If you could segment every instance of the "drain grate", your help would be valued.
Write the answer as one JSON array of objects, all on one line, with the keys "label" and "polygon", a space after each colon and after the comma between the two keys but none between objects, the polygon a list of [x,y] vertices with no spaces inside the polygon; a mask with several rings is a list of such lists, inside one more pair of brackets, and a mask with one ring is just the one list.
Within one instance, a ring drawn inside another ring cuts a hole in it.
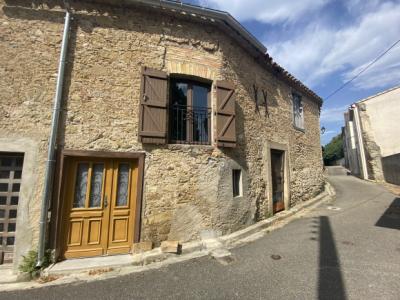
[{"label": "drain grate", "polygon": [[270,256],[272,257],[271,258],[274,260],[280,260],[282,257],[280,255],[274,254]]}]

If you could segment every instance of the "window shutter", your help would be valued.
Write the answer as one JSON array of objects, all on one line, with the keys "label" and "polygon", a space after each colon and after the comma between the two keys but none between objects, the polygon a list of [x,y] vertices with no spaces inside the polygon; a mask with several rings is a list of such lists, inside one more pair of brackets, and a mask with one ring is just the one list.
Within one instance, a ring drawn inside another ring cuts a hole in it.
[{"label": "window shutter", "polygon": [[141,94],[140,105],[139,134],[139,141],[143,143],[158,144],[165,144],[167,141],[167,106],[168,102],[167,93],[168,86],[167,81],[167,73],[145,67],[142,70]]},{"label": "window shutter", "polygon": [[234,84],[230,82],[224,81],[217,81],[216,85],[217,93],[217,146],[222,147],[236,147],[236,137],[235,114],[235,95]]}]

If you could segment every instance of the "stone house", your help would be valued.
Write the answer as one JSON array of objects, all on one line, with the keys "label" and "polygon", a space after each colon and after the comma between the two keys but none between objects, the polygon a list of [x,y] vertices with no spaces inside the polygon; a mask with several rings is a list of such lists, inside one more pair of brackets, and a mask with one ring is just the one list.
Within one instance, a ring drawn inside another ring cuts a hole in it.
[{"label": "stone house", "polygon": [[323,188],[319,117],[322,99],[271,60],[264,47],[234,19],[227,13],[169,1],[112,0],[80,1],[0,0],[0,19],[1,42],[0,47],[1,74],[0,89],[0,198],[1,252],[5,263],[13,260],[16,267],[27,250],[39,248],[39,258],[45,248],[53,249],[57,259],[130,252],[134,242],[151,241],[156,247],[164,240],[178,240],[182,242],[199,239],[202,233],[225,234],[238,230],[317,195]]},{"label": "stone house", "polygon": [[400,87],[398,86],[361,100],[353,104],[344,115],[345,123],[343,130],[346,166],[353,174],[361,178],[379,181],[385,181],[394,184],[400,185],[400,139],[398,129],[398,116],[400,113]]}]

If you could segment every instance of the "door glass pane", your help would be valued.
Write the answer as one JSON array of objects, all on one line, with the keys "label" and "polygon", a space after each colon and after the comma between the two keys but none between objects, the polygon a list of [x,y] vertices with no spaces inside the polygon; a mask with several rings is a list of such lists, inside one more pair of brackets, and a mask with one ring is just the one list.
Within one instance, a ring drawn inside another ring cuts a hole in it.
[{"label": "door glass pane", "polygon": [[14,171],[14,179],[21,179],[22,171]]},{"label": "door glass pane", "polygon": [[74,199],[73,208],[81,208],[85,206],[86,193],[87,189],[88,179],[88,171],[89,167],[88,163],[79,163],[78,166],[76,179],[75,190],[75,195]]},{"label": "door glass pane", "polygon": [[7,192],[8,190],[8,184],[6,183],[0,183],[0,192]]},{"label": "door glass pane", "polygon": [[208,106],[208,94],[210,89],[208,87],[196,85],[193,85],[193,106],[196,108],[207,108]]},{"label": "door glass pane", "polygon": [[6,170],[4,171],[0,171],[0,179],[8,179],[10,176],[10,171]]},{"label": "door glass pane", "polygon": [[127,204],[128,195],[129,179],[129,171],[130,167],[128,163],[124,163],[119,165],[118,174],[117,198],[117,206],[126,206]]},{"label": "door glass pane", "polygon": [[9,218],[11,219],[12,218],[16,218],[17,216],[17,210],[9,210]]},{"label": "door glass pane", "polygon": [[15,232],[16,226],[16,224],[14,223],[9,223],[8,226],[8,232]]},{"label": "door glass pane", "polygon": [[14,205],[18,205],[19,197],[17,196],[12,196],[11,199],[11,203],[9,204]]},{"label": "door glass pane", "polygon": [[102,189],[103,180],[104,164],[94,164],[92,169],[91,186],[89,205],[89,207],[100,207],[101,205]]},{"label": "door glass pane", "polygon": [[195,142],[208,143],[208,97],[209,89],[208,87],[193,85],[193,141]]},{"label": "door glass pane", "polygon": [[171,86],[171,113],[170,117],[171,131],[171,139],[177,141],[185,141],[187,136],[187,100],[188,84],[186,83],[176,81],[172,81]]},{"label": "door glass pane", "polygon": [[14,183],[12,187],[12,192],[19,192],[20,190],[20,184],[18,183]]},{"label": "door glass pane", "polygon": [[22,167],[23,163],[23,159],[25,159],[23,157],[19,157],[17,158],[16,159],[16,166],[18,167]]},{"label": "door glass pane", "polygon": [[0,166],[9,167],[13,164],[12,163],[13,159],[8,157],[3,157],[5,158],[1,158],[0,161]]}]

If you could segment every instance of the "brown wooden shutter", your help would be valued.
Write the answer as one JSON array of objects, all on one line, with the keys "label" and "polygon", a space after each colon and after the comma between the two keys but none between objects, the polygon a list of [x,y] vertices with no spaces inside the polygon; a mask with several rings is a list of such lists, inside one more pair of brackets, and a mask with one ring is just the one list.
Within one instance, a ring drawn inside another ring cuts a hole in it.
[{"label": "brown wooden shutter", "polygon": [[216,85],[217,93],[217,145],[220,147],[236,147],[236,137],[235,114],[235,95],[234,84],[230,82],[224,81],[217,81]]},{"label": "brown wooden shutter", "polygon": [[167,143],[167,107],[168,101],[167,96],[168,94],[167,73],[145,67],[142,70],[141,95],[140,104],[139,137],[140,142],[144,143],[159,144],[163,144]]}]

